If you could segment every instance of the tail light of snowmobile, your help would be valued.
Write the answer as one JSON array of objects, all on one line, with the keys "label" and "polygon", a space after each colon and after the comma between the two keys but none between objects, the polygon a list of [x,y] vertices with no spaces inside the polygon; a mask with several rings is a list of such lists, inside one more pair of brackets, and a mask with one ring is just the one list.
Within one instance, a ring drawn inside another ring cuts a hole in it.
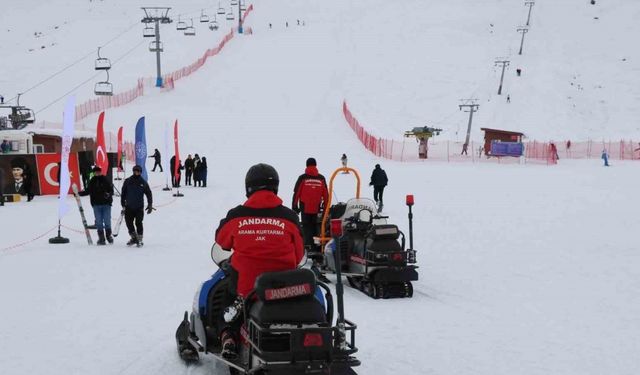
[{"label": "tail light of snowmobile", "polygon": [[306,347],[322,347],[324,343],[323,338],[321,333],[306,333],[304,337],[303,346]]},{"label": "tail light of snowmobile", "polygon": [[332,219],[331,222],[331,235],[335,237],[340,237],[342,234],[342,220],[338,219]]},{"label": "tail light of snowmobile", "polygon": [[406,205],[409,206],[413,206],[414,204],[414,197],[411,193],[410,195],[406,195]]},{"label": "tail light of snowmobile", "polygon": [[404,260],[404,254],[402,253],[394,253],[392,257],[393,262],[394,261],[398,261],[399,262]]}]

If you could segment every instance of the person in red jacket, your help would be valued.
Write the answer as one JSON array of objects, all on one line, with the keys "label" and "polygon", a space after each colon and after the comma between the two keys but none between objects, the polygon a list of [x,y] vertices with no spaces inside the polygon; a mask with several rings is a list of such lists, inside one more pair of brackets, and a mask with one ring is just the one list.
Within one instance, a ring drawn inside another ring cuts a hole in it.
[{"label": "person in red jacket", "polygon": [[318,172],[315,158],[307,158],[305,173],[299,176],[295,185],[292,205],[292,209],[296,212],[301,214],[301,218],[305,247],[310,248],[314,245],[313,237],[317,235],[317,217],[323,206],[328,200],[328,191],[325,177]]},{"label": "person in red jacket", "polygon": [[[240,297],[246,297],[253,288],[257,277],[264,273],[296,269],[303,257],[304,251],[298,218],[295,212],[282,205],[282,200],[277,196],[279,181],[278,173],[272,166],[265,164],[258,164],[251,167],[246,174],[245,183],[247,201],[243,204],[231,209],[220,223],[215,235],[215,241],[224,250],[234,250],[230,263],[237,276],[236,294]],[[238,299],[227,310],[225,320],[229,325],[221,332],[222,355],[228,358],[233,358],[236,351],[235,339],[237,324],[231,323],[240,315],[238,310],[243,300]],[[236,279],[235,274],[231,279]]]}]

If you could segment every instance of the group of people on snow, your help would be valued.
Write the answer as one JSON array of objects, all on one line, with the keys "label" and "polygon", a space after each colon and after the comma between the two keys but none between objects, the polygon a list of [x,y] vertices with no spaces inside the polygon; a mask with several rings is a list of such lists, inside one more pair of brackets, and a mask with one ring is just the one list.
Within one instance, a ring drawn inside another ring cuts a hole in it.
[{"label": "group of people on snow", "polygon": [[[174,173],[176,166],[176,160],[175,155],[170,158],[170,167],[172,179],[172,187],[177,188],[181,186],[182,172],[184,169],[185,173],[185,184],[191,186],[193,181],[193,186],[200,187],[207,187],[207,161],[205,156],[201,157],[196,153],[194,158],[190,153],[186,160],[182,164],[182,160],[178,160],[178,165],[177,174]],[[158,149],[155,149],[154,154],[148,158],[154,158],[154,166],[151,172],[155,172],[157,167],[159,167],[161,173],[163,170],[161,163],[161,155]]]}]

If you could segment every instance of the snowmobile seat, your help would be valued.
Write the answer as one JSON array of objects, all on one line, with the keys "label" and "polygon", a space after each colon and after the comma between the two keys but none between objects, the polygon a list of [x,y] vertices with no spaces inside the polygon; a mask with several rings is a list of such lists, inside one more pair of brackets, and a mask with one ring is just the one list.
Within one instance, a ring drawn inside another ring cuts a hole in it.
[{"label": "snowmobile seat", "polygon": [[257,297],[257,301],[253,303],[250,309],[250,317],[260,324],[265,325],[276,323],[283,324],[323,324],[327,321],[324,307],[314,294],[317,287],[315,275],[311,270],[303,269],[289,271],[266,273],[258,277],[255,284],[255,293]]}]

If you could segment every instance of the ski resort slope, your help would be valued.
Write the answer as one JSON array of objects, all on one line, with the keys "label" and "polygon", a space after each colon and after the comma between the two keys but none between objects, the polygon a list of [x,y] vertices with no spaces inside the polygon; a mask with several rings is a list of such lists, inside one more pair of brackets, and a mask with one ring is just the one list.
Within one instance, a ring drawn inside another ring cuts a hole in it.
[{"label": "ski resort slope", "polygon": [[[190,311],[196,286],[216,270],[208,255],[218,222],[230,208],[244,201],[244,174],[249,166],[260,161],[274,165],[281,175],[280,195],[288,206],[296,177],[303,172],[306,157],[316,156],[320,171],[328,176],[346,152],[351,166],[362,172],[363,196],[372,196],[367,181],[375,163],[380,163],[391,179],[385,194],[385,211],[402,230],[408,231],[404,194],[415,193],[415,246],[418,251],[420,280],[414,284],[415,297],[407,300],[373,300],[350,288],[345,288],[346,316],[358,324],[356,343],[362,363],[358,374],[562,374],[637,374],[640,346],[639,257],[630,225],[636,222],[638,168],[632,161],[603,168],[600,161],[560,161],[559,166],[424,163],[404,164],[377,159],[363,150],[339,111],[346,98],[363,122],[386,134],[397,134],[423,117],[429,107],[445,116],[462,91],[469,95],[496,89],[490,61],[484,80],[474,78],[481,70],[477,61],[494,58],[492,36],[515,42],[501,31],[512,30],[511,24],[496,21],[493,34],[486,28],[491,20],[523,17],[523,5],[503,1],[426,3],[416,1],[397,4],[375,1],[328,2],[295,0],[286,2],[257,1],[247,23],[255,32],[250,36],[237,36],[199,71],[177,82],[175,90],[165,93],[151,92],[128,106],[106,111],[106,128],[113,131],[124,124],[126,139],[133,139],[134,124],[141,115],[146,117],[148,148],[164,150],[164,130],[179,119],[181,155],[198,153],[209,160],[208,188],[183,187],[183,199],[162,191],[167,175],[149,172],[157,211],[145,217],[145,247],[126,249],[124,229],[112,247],[87,247],[75,206],[62,221],[70,245],[52,246],[46,241],[57,221],[55,197],[44,197],[3,207],[0,213],[0,250],[21,243],[25,245],[0,251],[0,373],[5,374],[226,374],[225,370],[206,358],[200,365],[187,367],[176,356],[174,333],[185,309]],[[168,32],[164,57],[176,67],[187,65],[222,38],[223,31],[190,42],[180,37],[170,53]],[[135,3],[97,2],[86,9],[106,9],[91,25],[99,30],[122,13],[139,14]],[[439,54],[415,51],[422,28],[409,20],[439,21],[424,38]],[[353,175],[339,175],[334,199],[344,201],[354,195]],[[153,68],[153,57],[144,50],[144,61],[124,62],[134,78]],[[576,10],[566,1],[553,10],[550,3],[537,2],[534,16]],[[542,132],[547,108],[554,108],[545,90],[544,107],[534,111]],[[616,15],[630,10],[617,1],[598,9]],[[448,59],[471,48],[485,56]],[[574,122],[568,125],[578,134],[593,135]],[[85,36],[73,33],[69,42],[80,43]],[[630,130],[617,122],[611,133]],[[135,32],[126,43],[139,43],[140,35]],[[624,93],[633,98],[638,88],[628,87]],[[94,115],[83,122],[89,127],[96,123]],[[532,17],[534,28],[543,21]],[[477,36],[479,27],[488,35]],[[511,109],[518,105],[515,93]]]}]

